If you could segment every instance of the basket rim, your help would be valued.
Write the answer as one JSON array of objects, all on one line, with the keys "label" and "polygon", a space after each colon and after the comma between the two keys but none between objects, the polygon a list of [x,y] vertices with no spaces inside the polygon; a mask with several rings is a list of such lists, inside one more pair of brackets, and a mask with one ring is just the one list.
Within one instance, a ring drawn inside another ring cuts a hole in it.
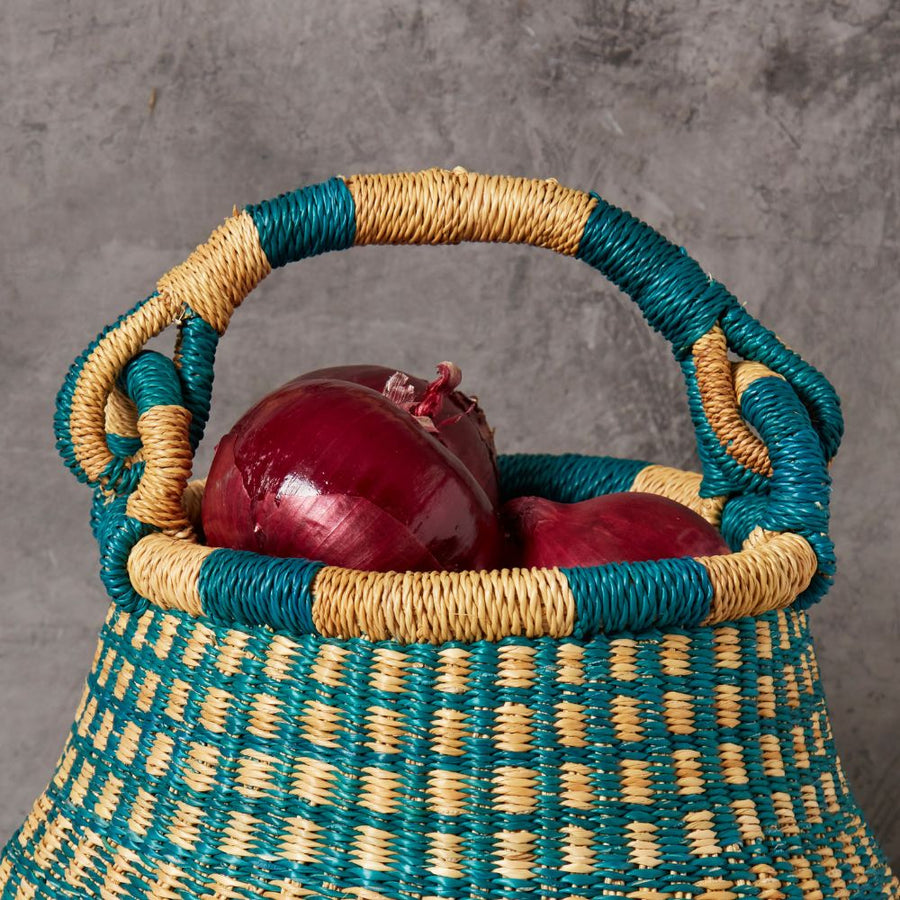
[{"label": "basket rim", "polygon": [[[336,638],[360,637],[401,643],[494,640],[513,635],[585,638],[598,633],[614,633],[666,626],[711,625],[787,607],[809,586],[818,568],[815,551],[800,534],[768,531],[757,526],[748,532],[741,549],[727,555],[699,558],[688,557],[590,567],[505,569],[452,572],[373,572],[204,545],[196,539],[155,532],[138,539],[127,559],[128,574],[137,594],[159,607],[252,626],[265,625],[292,633],[313,633]],[[577,457],[586,467],[632,463],[632,469],[618,478],[632,478],[626,490],[653,493],[680,502],[718,527],[728,498],[700,496],[702,475],[670,467],[602,457]],[[190,518],[198,522],[204,479],[192,481],[185,495],[185,508]],[[552,460],[561,467],[575,455],[520,454],[518,458]]]}]

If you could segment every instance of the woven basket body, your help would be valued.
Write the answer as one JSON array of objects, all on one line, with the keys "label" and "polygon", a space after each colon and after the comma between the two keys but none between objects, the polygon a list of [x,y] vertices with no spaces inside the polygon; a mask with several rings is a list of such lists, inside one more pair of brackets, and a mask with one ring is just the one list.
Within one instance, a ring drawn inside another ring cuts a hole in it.
[{"label": "woven basket body", "polygon": [[715,627],[578,641],[512,638],[476,645],[394,645],[278,636],[223,628],[179,614],[149,611],[139,616],[113,610],[106,624],[80,711],[54,780],[8,848],[0,869],[3,897],[218,898],[272,897],[455,898],[782,898],[897,897],[898,889],[844,782],[832,740],[805,613],[786,611]]},{"label": "woven basket body", "polygon": [[[843,428],[837,398],[827,380],[766,330],[679,248],[595,196],[543,182],[433,170],[420,174],[335,179],[238,212],[147,298],[98,336],[76,361],[59,395],[55,433],[65,463],[94,490],[91,524],[100,548],[101,577],[113,601],[71,734],[47,789],[0,856],[0,899],[223,900],[252,897],[381,900],[599,900],[871,900],[900,897],[898,884],[852,798],[834,747],[808,626],[808,608],[825,594],[835,570],[828,530],[829,474]],[[719,528],[734,551],[728,555],[577,568],[423,573],[371,573],[205,546],[198,537],[202,482],[189,482],[192,459],[208,416],[215,349],[234,309],[270,269],[315,253],[367,243],[454,243],[461,240],[522,241],[583,259],[625,289],[670,342],[684,372],[703,474],[608,457],[525,455],[500,457],[500,493],[570,502],[617,491],[651,491],[686,504]],[[178,323],[175,359],[140,350],[149,338]]]}]

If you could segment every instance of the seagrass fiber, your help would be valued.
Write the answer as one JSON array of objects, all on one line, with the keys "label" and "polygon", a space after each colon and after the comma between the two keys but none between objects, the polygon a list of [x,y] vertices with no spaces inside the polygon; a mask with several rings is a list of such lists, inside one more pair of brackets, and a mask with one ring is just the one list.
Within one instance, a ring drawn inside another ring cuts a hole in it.
[{"label": "seagrass fiber", "polygon": [[824,898],[897,898],[899,889],[852,799],[835,753],[805,612],[781,611],[712,628],[682,629],[579,641],[508,639],[496,643],[415,645],[284,637],[265,630],[230,630],[184,614],[151,609],[137,615],[111,609],[77,717],[54,777],[0,861],[0,897],[77,898],[403,898],[584,898],[820,900]]},{"label": "seagrass fiber", "polygon": [[[100,333],[74,361],[58,394],[54,428],[62,461],[93,492],[90,525],[100,550],[100,576],[112,603],[76,719],[49,785],[0,856],[1,900],[237,900],[260,897],[347,900],[900,900],[900,888],[853,799],[834,747],[806,615],[832,584],[836,562],[829,534],[830,464],[844,433],[840,402],[830,382],[757,321],[688,254],[641,221],[597,196],[545,179],[482,175],[459,169],[332,178],[244,208],[156,284],[158,288]],[[651,491],[689,506],[720,530],[732,553],[587,566],[459,572],[364,572],[203,544],[203,481],[188,481],[209,414],[216,350],[235,310],[270,271],[318,254],[370,244],[452,244],[462,241],[525,242],[583,261],[625,291],[670,345],[684,378],[702,473],[607,456],[515,454],[498,457],[500,495],[573,503],[619,491]],[[170,325],[177,329],[172,358],[144,346]]]}]

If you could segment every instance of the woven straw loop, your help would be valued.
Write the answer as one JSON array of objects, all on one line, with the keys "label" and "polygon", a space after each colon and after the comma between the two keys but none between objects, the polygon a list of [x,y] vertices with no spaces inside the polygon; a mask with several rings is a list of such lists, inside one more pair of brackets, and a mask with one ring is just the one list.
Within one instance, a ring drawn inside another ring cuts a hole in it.
[{"label": "woven straw loop", "polygon": [[123,395],[133,403],[137,418],[135,425],[140,441],[140,453],[144,466],[143,473],[134,491],[128,498],[126,510],[128,516],[162,531],[188,539],[195,539],[182,502],[182,497],[191,473],[193,454],[188,437],[191,415],[183,404],[180,380],[174,363],[160,353],[144,351],[136,356],[125,368],[119,380]]},{"label": "woven straw loop", "polygon": [[[772,466],[766,446],[749,428],[741,415],[734,370],[727,356],[727,341],[721,326],[717,324],[695,342],[692,352],[697,384],[705,417],[720,444],[736,462],[753,472],[768,477],[772,475]],[[760,364],[756,364],[757,377],[775,374]]]},{"label": "woven straw loop", "polygon": [[[107,398],[105,408],[105,442],[112,459],[106,467],[106,476],[97,486],[104,497],[121,496],[127,497],[134,492],[145,472],[147,462],[143,448],[146,439],[156,437],[147,433],[147,420],[142,418],[142,413],[165,402],[180,406],[182,402],[181,388],[175,368],[170,360],[158,353],[142,351],[125,366]],[[150,482],[157,478],[151,465]]]},{"label": "woven straw loop", "polygon": [[[73,363],[59,392],[54,422],[58,448],[65,463],[80,480],[95,488],[126,493],[134,487],[137,468],[129,457],[134,450],[135,430],[127,424],[131,414],[126,404],[113,396],[117,381],[127,364],[139,354],[149,339],[158,334],[175,321],[180,312],[176,301],[154,292],[105,329]],[[106,424],[111,421],[116,430],[111,433],[112,446],[108,438]]]}]

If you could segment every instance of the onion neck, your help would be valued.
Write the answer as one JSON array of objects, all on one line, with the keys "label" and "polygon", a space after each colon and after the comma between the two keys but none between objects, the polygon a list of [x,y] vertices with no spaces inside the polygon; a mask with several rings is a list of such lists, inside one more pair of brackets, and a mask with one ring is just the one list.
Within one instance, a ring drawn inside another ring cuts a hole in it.
[{"label": "onion neck", "polygon": [[414,396],[415,390],[406,373],[395,372],[387,381],[382,392],[385,397],[398,406],[411,414],[425,430],[431,433],[438,433],[440,427],[454,423],[473,410],[476,404],[473,399],[463,412],[435,424],[433,416],[441,409],[446,398],[456,391],[462,379],[461,369],[453,362],[445,361],[435,366],[439,376],[427,385],[422,399],[417,403]]}]

